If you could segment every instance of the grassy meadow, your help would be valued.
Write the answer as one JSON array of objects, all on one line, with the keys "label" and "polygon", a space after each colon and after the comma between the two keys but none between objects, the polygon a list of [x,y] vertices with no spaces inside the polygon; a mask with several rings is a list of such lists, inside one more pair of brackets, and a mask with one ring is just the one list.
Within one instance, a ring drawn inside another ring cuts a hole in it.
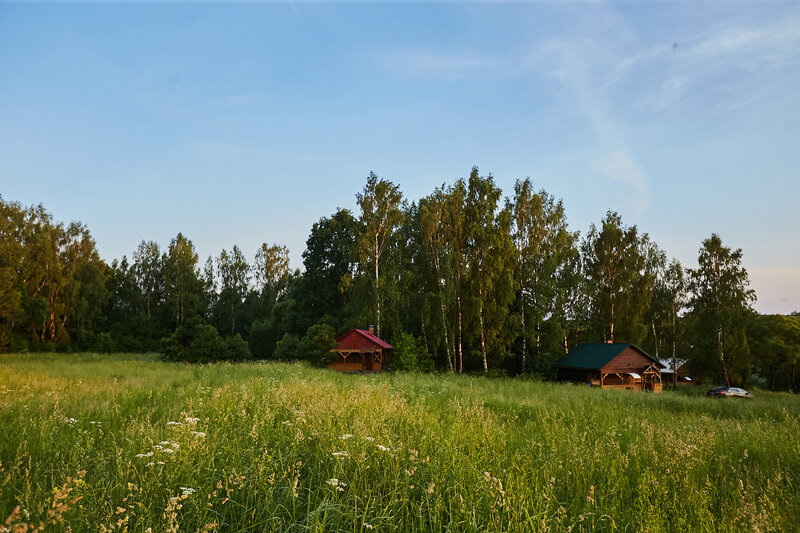
[{"label": "grassy meadow", "polygon": [[345,375],[295,364],[257,363],[196,366],[161,362],[155,356],[74,354],[0,355],[0,532],[43,526],[45,531],[371,531],[791,531],[800,525],[800,396],[758,392],[753,400],[705,398],[705,387],[657,395],[509,379],[396,373]]}]

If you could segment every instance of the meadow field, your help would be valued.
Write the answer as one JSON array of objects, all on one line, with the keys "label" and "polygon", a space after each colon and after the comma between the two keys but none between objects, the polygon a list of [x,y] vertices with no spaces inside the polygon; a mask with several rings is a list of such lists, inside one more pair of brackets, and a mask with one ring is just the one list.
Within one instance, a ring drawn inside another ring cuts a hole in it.
[{"label": "meadow field", "polygon": [[45,531],[414,531],[796,531],[800,522],[800,397],[758,391],[753,400],[705,398],[705,387],[655,395],[513,379],[396,373],[344,375],[296,364],[252,363],[197,366],[161,362],[155,355],[13,354],[0,357],[0,531],[22,531],[43,526]]}]

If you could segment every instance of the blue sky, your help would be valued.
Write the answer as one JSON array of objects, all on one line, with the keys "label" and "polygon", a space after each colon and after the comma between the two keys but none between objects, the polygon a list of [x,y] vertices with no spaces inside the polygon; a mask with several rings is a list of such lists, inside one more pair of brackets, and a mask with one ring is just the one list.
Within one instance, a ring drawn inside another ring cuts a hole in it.
[{"label": "blue sky", "polygon": [[583,233],[609,209],[618,211],[626,224],[635,224],[686,266],[694,266],[701,241],[716,231],[727,245],[742,249],[761,313],[800,310],[800,176],[800,2],[786,3],[712,2],[616,3],[236,3],[0,3],[0,192],[6,200],[43,204],[60,220],[87,223],[107,261],[129,254],[143,238],[165,245],[181,230],[195,242],[202,259],[237,244],[251,257],[261,242],[286,244],[297,268],[312,223],[341,207],[352,208],[370,170],[399,184],[406,197],[414,201],[442,183],[466,176],[475,164],[510,194],[515,179],[527,177],[564,201],[571,227]]}]

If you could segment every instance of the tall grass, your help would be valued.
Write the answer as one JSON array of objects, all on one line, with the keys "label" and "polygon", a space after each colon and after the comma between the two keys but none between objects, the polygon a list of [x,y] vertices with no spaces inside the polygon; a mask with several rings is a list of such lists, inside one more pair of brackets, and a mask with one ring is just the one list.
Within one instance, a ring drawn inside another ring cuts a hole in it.
[{"label": "tall grass", "polygon": [[506,379],[395,373],[351,376],[289,364],[221,364],[197,366],[159,362],[154,356],[36,355],[0,355],[0,525],[9,516],[5,528],[44,525],[55,531],[203,531],[406,531],[410,530],[463,531],[787,531],[800,525],[800,397],[759,392],[753,400],[706,398],[701,390],[667,391],[659,395]]}]

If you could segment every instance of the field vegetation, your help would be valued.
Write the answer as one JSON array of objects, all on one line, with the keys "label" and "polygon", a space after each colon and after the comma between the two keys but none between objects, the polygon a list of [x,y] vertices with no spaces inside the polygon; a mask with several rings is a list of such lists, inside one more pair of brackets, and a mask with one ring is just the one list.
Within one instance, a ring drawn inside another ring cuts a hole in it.
[{"label": "field vegetation", "polygon": [[707,399],[702,389],[687,389],[655,395],[522,380],[447,374],[390,373],[367,375],[344,375],[295,363],[219,363],[199,366],[164,362],[154,355],[0,354],[0,525],[15,532],[44,525],[47,531],[319,531],[789,531],[800,521],[800,399],[794,394],[758,392],[753,400]]}]

